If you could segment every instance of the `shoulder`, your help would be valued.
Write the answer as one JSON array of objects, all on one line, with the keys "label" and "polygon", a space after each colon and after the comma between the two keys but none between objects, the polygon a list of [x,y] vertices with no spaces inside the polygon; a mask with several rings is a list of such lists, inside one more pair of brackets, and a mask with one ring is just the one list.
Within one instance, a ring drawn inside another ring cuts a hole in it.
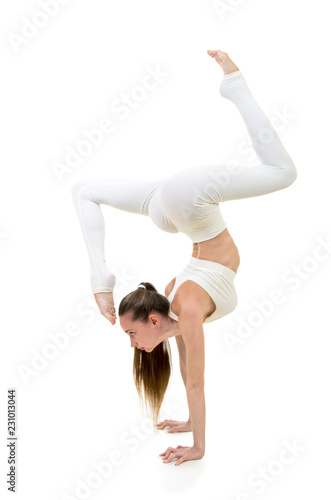
[{"label": "shoulder", "polygon": [[166,285],[164,294],[165,294],[166,297],[168,297],[172,290],[175,284],[176,278],[176,277],[174,278]]},{"label": "shoulder", "polygon": [[179,286],[176,292],[176,307],[178,311],[178,317],[189,319],[190,318],[194,320],[201,319],[202,324],[207,309],[209,305],[209,296],[205,290],[199,285],[191,280],[187,280]]},{"label": "shoulder", "polygon": [[[210,298],[207,292],[198,284],[191,280],[186,280],[185,282],[181,283],[177,289],[173,302],[173,311],[179,318],[188,320],[190,318],[195,321],[199,320],[203,323],[205,315],[207,314],[210,307]],[[176,277],[168,283],[168,284],[165,288],[165,296],[168,297],[174,286],[176,281]]]},{"label": "shoulder", "polygon": [[204,288],[195,282],[191,280],[187,280],[178,287],[176,294],[179,304],[181,309],[190,308],[188,309],[193,309],[198,306],[205,308],[208,303],[210,299],[209,295]]}]

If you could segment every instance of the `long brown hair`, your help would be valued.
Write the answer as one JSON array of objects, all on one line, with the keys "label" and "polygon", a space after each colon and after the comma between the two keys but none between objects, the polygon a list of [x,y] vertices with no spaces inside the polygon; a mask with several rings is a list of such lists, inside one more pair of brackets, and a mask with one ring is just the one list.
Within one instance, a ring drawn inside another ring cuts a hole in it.
[{"label": "long brown hair", "polygon": [[[172,362],[171,361],[171,353],[169,341],[166,339],[159,344],[149,353],[135,347],[133,366],[133,377],[141,402],[145,397],[145,406],[147,410],[147,402],[151,408],[154,423],[156,424],[167,387],[170,379]],[[156,288],[149,282],[141,282],[146,288],[140,287],[126,295],[120,302],[118,313],[121,316],[128,312],[132,312],[132,321],[140,320],[147,323],[149,315],[153,312],[159,314],[164,317],[167,317],[170,309],[170,303],[166,297],[158,292]]]}]

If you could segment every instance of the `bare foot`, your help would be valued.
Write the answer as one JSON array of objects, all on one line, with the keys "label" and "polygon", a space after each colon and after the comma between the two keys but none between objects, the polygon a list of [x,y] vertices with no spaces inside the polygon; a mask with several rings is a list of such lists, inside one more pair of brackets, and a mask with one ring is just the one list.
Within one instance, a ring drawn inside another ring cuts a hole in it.
[{"label": "bare foot", "polygon": [[239,71],[239,69],[235,64],[230,58],[227,53],[223,52],[220,50],[216,50],[214,51],[208,50],[207,53],[216,60],[221,67],[222,67],[224,74],[227,74],[232,73],[236,71]]},{"label": "bare foot", "polygon": [[95,293],[94,296],[100,311],[103,316],[107,319],[114,325],[116,322],[116,310],[114,304],[113,292],[98,292],[100,293]]}]

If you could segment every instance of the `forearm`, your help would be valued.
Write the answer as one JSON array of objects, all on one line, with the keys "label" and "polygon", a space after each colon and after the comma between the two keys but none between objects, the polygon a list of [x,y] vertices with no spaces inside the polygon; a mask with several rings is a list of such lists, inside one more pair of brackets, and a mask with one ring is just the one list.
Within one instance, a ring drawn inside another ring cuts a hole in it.
[{"label": "forearm", "polygon": [[192,387],[186,386],[187,394],[188,406],[189,404],[190,419],[193,433],[194,443],[193,445],[195,448],[204,452],[205,448],[205,424],[206,416],[205,403],[204,386],[202,385]]},{"label": "forearm", "polygon": [[[180,364],[180,368],[181,374],[185,388],[186,390],[187,376],[186,367],[185,363],[181,362]],[[190,414],[189,415],[188,422],[190,422],[191,421]]]},{"label": "forearm", "polygon": [[[186,390],[187,380],[186,357],[186,353],[185,342],[184,344],[181,334],[180,336],[176,336],[176,340],[178,349],[180,365],[180,370],[183,381]],[[188,422],[190,422],[190,416],[189,414]]]},{"label": "forearm", "polygon": [[204,342],[203,319],[203,314],[200,308],[200,302],[192,299],[189,303],[184,300],[180,309],[178,317],[178,324],[185,347],[186,369],[187,373],[186,388],[191,424],[194,441],[193,446],[200,457],[204,455],[205,451],[205,424],[206,416],[205,406],[204,383],[205,353]]}]

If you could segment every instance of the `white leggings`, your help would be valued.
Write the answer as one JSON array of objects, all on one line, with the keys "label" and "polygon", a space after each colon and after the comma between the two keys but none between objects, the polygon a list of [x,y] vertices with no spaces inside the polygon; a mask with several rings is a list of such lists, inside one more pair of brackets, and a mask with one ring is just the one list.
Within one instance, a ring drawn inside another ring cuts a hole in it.
[{"label": "white leggings", "polygon": [[223,165],[213,165],[195,166],[184,170],[169,178],[148,181],[132,179],[106,178],[86,179],[73,184],[71,192],[90,260],[90,281],[92,293],[113,291],[116,280],[115,275],[110,271],[106,263],[104,251],[105,224],[100,204],[105,204],[118,209],[147,216],[162,230],[173,233],[181,232],[187,235],[193,243],[205,241],[216,236],[225,229],[226,225],[219,208],[220,202],[264,195],[290,186],[296,179],[297,173],[294,163],[285,149],[272,125],[253,97],[240,70],[223,76],[220,91],[221,95],[234,103],[242,116],[260,164],[253,166],[241,166],[231,169]]}]

